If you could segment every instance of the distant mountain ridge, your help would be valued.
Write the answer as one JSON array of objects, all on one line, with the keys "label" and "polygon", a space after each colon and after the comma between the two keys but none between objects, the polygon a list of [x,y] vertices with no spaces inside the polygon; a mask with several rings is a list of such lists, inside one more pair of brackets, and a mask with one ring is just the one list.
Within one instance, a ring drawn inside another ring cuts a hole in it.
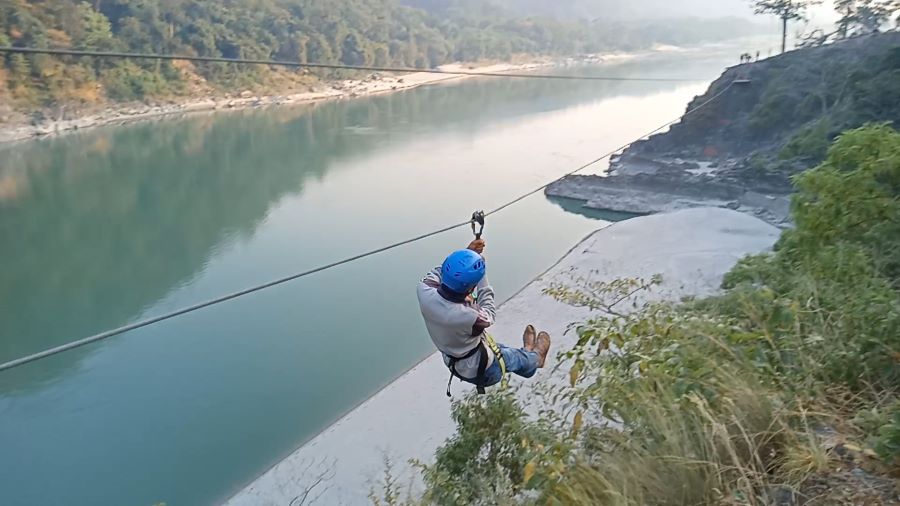
[{"label": "distant mountain ridge", "polygon": [[557,0],[553,1],[541,0],[400,0],[403,4],[435,13],[445,13],[449,11],[490,12],[522,17],[539,16],[561,19],[579,19],[632,20],[695,17],[711,18],[732,16],[748,18],[753,14],[746,0],[683,0],[676,2],[669,0],[632,0],[626,3],[619,0]]}]

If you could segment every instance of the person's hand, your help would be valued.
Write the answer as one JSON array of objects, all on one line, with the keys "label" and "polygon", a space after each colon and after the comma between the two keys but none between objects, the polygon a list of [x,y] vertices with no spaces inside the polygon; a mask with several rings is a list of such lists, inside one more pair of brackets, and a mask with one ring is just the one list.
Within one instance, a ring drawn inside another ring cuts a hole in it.
[{"label": "person's hand", "polygon": [[483,254],[486,245],[485,241],[481,239],[473,240],[469,245],[467,249],[471,250],[479,254]]}]

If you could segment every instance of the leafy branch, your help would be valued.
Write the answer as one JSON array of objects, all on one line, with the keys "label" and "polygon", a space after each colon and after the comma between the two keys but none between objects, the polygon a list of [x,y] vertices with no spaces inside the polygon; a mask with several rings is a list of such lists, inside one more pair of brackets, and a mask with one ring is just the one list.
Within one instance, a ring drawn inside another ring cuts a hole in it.
[{"label": "leafy branch", "polygon": [[633,306],[637,306],[637,294],[647,291],[662,283],[662,276],[658,273],[649,279],[639,278],[620,278],[610,281],[594,279],[598,271],[591,271],[587,276],[579,275],[573,270],[569,274],[569,282],[552,282],[549,287],[543,290],[544,294],[552,297],[558,301],[577,307],[583,307],[595,311],[599,311],[615,317],[624,317],[626,314],[616,308],[625,301],[632,300]]}]

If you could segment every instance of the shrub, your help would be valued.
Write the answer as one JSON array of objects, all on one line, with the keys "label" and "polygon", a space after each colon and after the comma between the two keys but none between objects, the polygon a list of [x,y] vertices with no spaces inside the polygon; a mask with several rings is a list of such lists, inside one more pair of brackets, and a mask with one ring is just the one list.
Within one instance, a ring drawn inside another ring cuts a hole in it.
[{"label": "shrub", "polygon": [[830,144],[830,129],[827,121],[823,119],[818,121],[811,125],[804,128],[797,132],[779,153],[779,157],[783,160],[797,159],[806,160],[820,160],[824,158]]},{"label": "shrub", "polygon": [[888,410],[885,423],[878,428],[877,436],[874,442],[874,448],[882,457],[892,464],[900,464],[900,401],[893,404]]},{"label": "shrub", "polygon": [[435,465],[421,465],[428,490],[426,500],[430,503],[445,505],[497,504],[510,503],[509,499],[523,490],[537,487],[541,482],[535,478],[535,469],[547,461],[566,453],[565,445],[555,437],[555,433],[544,421],[530,422],[519,404],[509,392],[498,392],[488,396],[470,396],[466,401],[454,403],[453,418],[457,425],[457,434],[437,451]]}]

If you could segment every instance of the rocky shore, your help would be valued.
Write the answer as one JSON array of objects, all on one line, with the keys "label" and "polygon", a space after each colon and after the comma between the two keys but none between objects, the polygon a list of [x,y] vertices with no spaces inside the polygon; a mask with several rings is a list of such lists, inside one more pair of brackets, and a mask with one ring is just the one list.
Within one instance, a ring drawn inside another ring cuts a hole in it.
[{"label": "rocky shore", "polygon": [[730,83],[747,74],[743,65],[727,69],[705,94],[695,98],[687,109],[692,109],[716,96],[700,113],[685,117],[668,131],[634,143],[621,154],[612,158],[607,173],[600,175],[573,175],[551,184],[545,191],[548,196],[580,200],[586,209],[642,214],[654,214],[699,207],[717,207],[740,211],[782,228],[790,226],[790,195],[792,191],[789,174],[768,172],[753,166],[752,154],[760,150],[773,151],[772,145],[744,145],[731,138],[720,138],[716,125],[733,125],[745,120],[741,113],[756,104],[747,89]]},{"label": "rocky shore", "polygon": [[698,207],[719,207],[745,212],[778,227],[789,226],[790,196],[790,185],[756,185],[735,176],[736,161],[702,161],[645,157],[628,152],[611,162],[607,176],[579,175],[567,177],[552,184],[545,190],[548,196],[581,200],[584,208],[638,214],[656,214]]},{"label": "rocky shore", "polygon": [[695,97],[686,110],[704,107],[673,125],[668,131],[634,143],[622,155],[611,160],[609,173],[598,176],[573,176],[552,184],[546,191],[546,195],[580,200],[587,209],[650,214],[695,207],[716,206],[745,212],[779,227],[788,227],[792,176],[819,164],[830,141],[842,131],[873,121],[893,121],[897,113],[882,98],[888,85],[900,50],[900,31],[853,38],[837,43],[791,51],[784,54],[727,68],[702,96]]}]

